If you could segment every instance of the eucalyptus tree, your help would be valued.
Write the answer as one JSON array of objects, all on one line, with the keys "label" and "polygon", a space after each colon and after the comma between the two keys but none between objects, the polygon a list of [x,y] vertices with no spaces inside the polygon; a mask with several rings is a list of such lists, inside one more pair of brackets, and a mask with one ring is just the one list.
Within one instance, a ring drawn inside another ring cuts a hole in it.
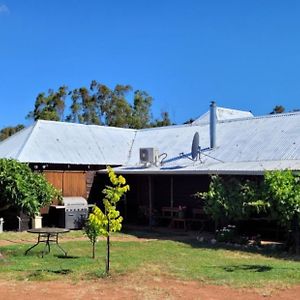
[{"label": "eucalyptus tree", "polygon": [[168,126],[172,125],[172,123],[168,112],[167,111],[163,111],[161,114],[161,119],[156,119],[151,123],[150,127],[159,127]]},{"label": "eucalyptus tree", "polygon": [[[163,112],[160,119],[153,120],[151,110],[153,99],[147,92],[140,90],[133,91],[132,86],[118,84],[112,89],[103,84],[93,80],[88,88],[83,86],[69,91],[66,86],[62,86],[56,91],[50,89],[47,94],[41,92],[36,99],[33,110],[26,117],[35,120],[43,119],[45,120],[64,121],[85,124],[91,124],[140,129],[149,127],[166,126],[171,124],[170,118],[168,112]],[[69,112],[65,117],[65,111]]]},{"label": "eucalyptus tree", "polygon": [[20,124],[19,124],[15,126],[12,126],[6,127],[0,130],[0,141],[2,141],[7,138],[19,131],[23,129],[24,129],[24,125]]},{"label": "eucalyptus tree", "polygon": [[153,100],[153,98],[146,92],[141,90],[137,90],[134,92],[133,107],[132,105],[131,119],[129,123],[129,127],[138,129],[150,127],[152,123],[150,123],[152,118],[151,113],[151,107]]},{"label": "eucalyptus tree", "polygon": [[65,100],[68,95],[68,89],[66,86],[62,86],[56,91],[49,89],[47,94],[43,93],[38,94],[37,98],[36,98],[34,106],[34,110],[28,113],[27,118],[32,119],[35,121],[41,119],[45,120],[62,121],[64,120]]}]

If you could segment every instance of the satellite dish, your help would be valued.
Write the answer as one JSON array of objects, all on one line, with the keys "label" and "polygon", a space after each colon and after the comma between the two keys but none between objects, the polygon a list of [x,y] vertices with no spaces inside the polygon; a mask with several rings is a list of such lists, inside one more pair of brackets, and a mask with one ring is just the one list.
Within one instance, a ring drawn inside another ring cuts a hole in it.
[{"label": "satellite dish", "polygon": [[193,160],[195,160],[197,157],[199,153],[199,134],[197,131],[194,135],[192,143],[191,154]]}]

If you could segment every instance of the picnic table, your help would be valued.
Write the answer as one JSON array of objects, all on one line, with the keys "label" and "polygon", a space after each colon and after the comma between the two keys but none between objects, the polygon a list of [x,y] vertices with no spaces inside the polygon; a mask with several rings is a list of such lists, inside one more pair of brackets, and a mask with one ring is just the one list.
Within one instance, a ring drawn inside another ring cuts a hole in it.
[{"label": "picnic table", "polygon": [[65,256],[67,256],[67,252],[59,245],[59,234],[63,234],[69,232],[70,230],[65,228],[49,227],[45,227],[43,228],[31,229],[27,230],[27,232],[38,235],[38,239],[36,244],[35,244],[25,251],[25,256],[30,251],[41,243],[45,243],[45,246],[42,252],[42,258],[46,252],[47,247],[48,249],[48,253],[50,253],[50,245],[51,243],[55,243],[58,248],[63,252]]}]

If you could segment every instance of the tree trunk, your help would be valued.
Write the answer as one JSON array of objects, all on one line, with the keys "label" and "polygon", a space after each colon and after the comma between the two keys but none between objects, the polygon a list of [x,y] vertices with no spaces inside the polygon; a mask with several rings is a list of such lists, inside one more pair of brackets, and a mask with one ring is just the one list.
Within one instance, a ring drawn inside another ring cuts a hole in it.
[{"label": "tree trunk", "polygon": [[109,274],[110,264],[110,237],[108,234],[107,239],[107,250],[106,265],[106,272],[107,276]]},{"label": "tree trunk", "polygon": [[95,243],[97,242],[93,241],[92,246],[92,258],[95,259]]},{"label": "tree trunk", "polygon": [[107,238],[107,248],[106,263],[106,275],[110,274],[109,273],[110,265],[110,230],[109,221],[108,219],[107,230],[108,235]]},{"label": "tree trunk", "polygon": [[295,252],[298,256],[299,252],[299,219],[297,214],[295,214],[294,219],[294,228],[295,248]]}]

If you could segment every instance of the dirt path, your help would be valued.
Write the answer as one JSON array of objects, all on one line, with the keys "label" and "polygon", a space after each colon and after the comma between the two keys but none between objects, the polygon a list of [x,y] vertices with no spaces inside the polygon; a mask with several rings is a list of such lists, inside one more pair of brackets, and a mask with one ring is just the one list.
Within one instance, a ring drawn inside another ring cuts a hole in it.
[{"label": "dirt path", "polygon": [[157,277],[153,278],[138,278],[134,276],[129,276],[116,279],[100,279],[96,281],[60,282],[61,281],[34,282],[0,281],[0,298],[7,300],[21,299],[24,300],[57,299],[61,300],[72,299],[72,300],[81,299],[178,299],[225,300],[230,299],[259,300],[264,299],[281,300],[292,300],[299,299],[300,291],[300,286],[295,287],[283,290],[274,290],[235,289],[223,286],[202,285],[201,283],[190,281],[186,282],[168,278]]}]

